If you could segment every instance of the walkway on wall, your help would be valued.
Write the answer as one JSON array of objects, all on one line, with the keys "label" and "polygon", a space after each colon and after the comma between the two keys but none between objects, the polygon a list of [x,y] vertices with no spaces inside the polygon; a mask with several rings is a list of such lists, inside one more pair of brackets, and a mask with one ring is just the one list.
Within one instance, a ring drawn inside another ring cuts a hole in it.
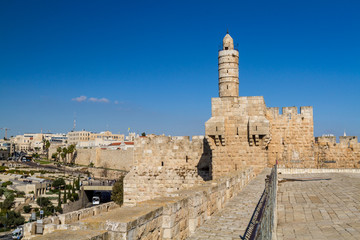
[{"label": "walkway on wall", "polygon": [[239,239],[243,236],[258,202],[264,190],[266,175],[270,174],[271,169],[266,169],[249,183],[239,195],[230,200],[222,210],[216,214],[215,214],[200,227],[187,239],[192,240],[198,240],[202,239],[213,240],[217,239],[228,240]]}]

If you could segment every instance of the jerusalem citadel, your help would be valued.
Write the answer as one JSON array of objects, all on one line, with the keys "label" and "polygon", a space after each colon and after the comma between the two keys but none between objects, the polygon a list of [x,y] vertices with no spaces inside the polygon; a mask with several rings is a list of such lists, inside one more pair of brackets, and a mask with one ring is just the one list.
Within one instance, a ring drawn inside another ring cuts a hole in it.
[{"label": "jerusalem citadel", "polygon": [[[330,205],[316,205],[324,202],[321,197],[304,194],[298,196],[289,188],[285,189],[280,187],[290,183],[278,183],[278,176],[293,173],[312,174],[323,174],[315,181],[310,183],[315,195],[315,188],[324,181],[336,181],[338,174],[346,172],[359,183],[360,147],[356,136],[340,136],[338,143],[335,136],[314,137],[313,107],[309,106],[293,107],[267,107],[263,96],[239,96],[239,84],[241,93],[241,82],[239,82],[239,51],[235,49],[232,37],[227,33],[223,40],[223,46],[218,55],[218,77],[219,96],[211,99],[212,116],[205,124],[205,136],[183,136],[173,137],[152,135],[136,138],[134,148],[114,152],[111,157],[108,150],[94,149],[79,150],[76,163],[83,165],[92,163],[96,166],[123,170],[127,172],[124,181],[124,204],[120,207],[113,203],[102,205],[52,217],[45,221],[44,235],[35,237],[37,239],[188,239],[284,239],[288,236],[301,239],[295,230],[285,229],[304,210],[304,223],[301,218],[294,228],[304,225],[304,234],[318,226],[319,230],[305,239],[318,239],[315,234],[324,230],[320,224],[325,211],[331,217]],[[290,210],[286,208],[289,204],[300,203],[302,197],[309,207],[302,207],[291,219],[286,215],[298,208],[292,206]],[[360,222],[360,215],[336,228],[340,235],[342,227],[347,230],[348,224],[359,233],[360,226],[352,226],[351,222]],[[26,237],[32,238],[36,223],[27,223],[24,228]],[[348,212],[359,214],[359,193],[357,192],[356,204]],[[306,208],[311,211],[323,210],[319,216],[312,223],[309,216],[317,217],[312,211],[308,217]],[[334,208],[337,218],[342,221],[342,215]],[[346,177],[341,175],[340,183],[345,183]],[[326,191],[320,194],[326,199]],[[294,182],[293,188],[301,186]],[[290,203],[281,203],[291,198]],[[348,200],[355,201],[355,195]],[[338,196],[329,199],[342,199]],[[304,187],[297,191],[310,188]]]}]

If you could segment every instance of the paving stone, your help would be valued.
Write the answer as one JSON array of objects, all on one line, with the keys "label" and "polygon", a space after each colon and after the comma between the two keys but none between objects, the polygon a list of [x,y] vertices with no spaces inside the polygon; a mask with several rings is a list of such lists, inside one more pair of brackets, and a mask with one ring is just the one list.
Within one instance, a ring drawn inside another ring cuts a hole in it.
[{"label": "paving stone", "polygon": [[191,235],[188,239],[192,240],[203,239],[227,239],[231,240],[236,239],[240,239],[240,236],[243,236],[258,202],[264,190],[266,175],[270,174],[270,170],[267,169],[262,172],[254,179],[236,196],[228,202],[222,210],[215,214]]},{"label": "paving stone", "polygon": [[[302,239],[322,239],[326,240],[339,239],[360,239],[360,175],[355,173],[326,173],[321,174],[294,174],[288,175],[280,174],[278,178],[302,179],[307,178],[313,181],[288,181],[279,183],[278,194],[278,215],[277,236],[279,240]],[[324,179],[331,178],[331,180],[316,180],[313,178],[319,178]]]}]

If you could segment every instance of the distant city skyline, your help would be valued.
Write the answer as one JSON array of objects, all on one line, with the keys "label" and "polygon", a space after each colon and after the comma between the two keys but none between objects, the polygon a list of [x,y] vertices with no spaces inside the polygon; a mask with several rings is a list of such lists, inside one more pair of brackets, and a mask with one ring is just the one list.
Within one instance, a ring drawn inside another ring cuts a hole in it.
[{"label": "distant city skyline", "polygon": [[[73,129],[73,123],[76,118],[76,130],[99,132],[108,130],[114,133],[127,134],[129,127],[131,132],[173,135],[204,135],[204,125],[211,115],[211,98],[218,97],[218,86],[217,57],[219,46],[228,29],[239,49],[239,96],[264,96],[266,107],[314,106],[314,136],[325,134],[360,136],[360,31],[359,3],[355,1],[309,1],[293,2],[285,1],[267,2],[229,1],[224,4],[214,1],[159,1],[155,2],[87,1],[0,1],[0,97],[1,107],[0,128],[9,128],[8,137],[26,133],[67,133]],[[5,131],[0,129],[0,138],[5,137]]]}]

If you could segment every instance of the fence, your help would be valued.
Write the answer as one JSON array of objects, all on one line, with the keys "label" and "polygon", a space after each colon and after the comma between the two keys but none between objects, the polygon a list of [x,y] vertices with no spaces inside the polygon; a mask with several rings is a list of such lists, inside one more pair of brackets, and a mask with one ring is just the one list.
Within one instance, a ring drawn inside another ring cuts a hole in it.
[{"label": "fence", "polygon": [[272,170],[270,175],[268,175],[265,181],[265,188],[263,193],[256,207],[250,222],[244,235],[243,239],[250,240],[267,240],[276,239],[277,210],[276,203],[277,205],[277,186],[278,182],[277,171],[277,165],[275,165]]}]

